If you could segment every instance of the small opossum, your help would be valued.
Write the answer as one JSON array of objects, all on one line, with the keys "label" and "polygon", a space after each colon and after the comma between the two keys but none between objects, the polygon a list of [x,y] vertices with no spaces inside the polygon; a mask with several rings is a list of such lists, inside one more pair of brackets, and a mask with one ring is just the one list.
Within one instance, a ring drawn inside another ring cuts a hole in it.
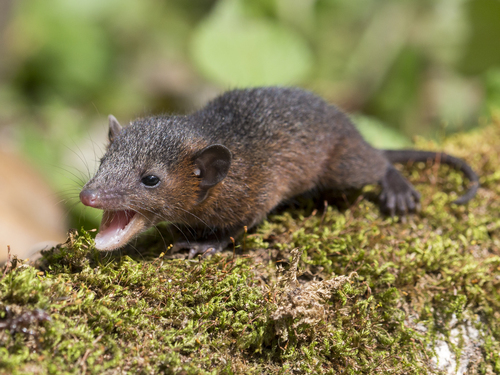
[{"label": "small opossum", "polygon": [[473,198],[479,186],[478,177],[464,161],[442,153],[407,150],[378,150],[366,143],[345,114],[316,95],[301,89],[270,87],[228,91],[210,102],[203,109],[186,116],[162,116],[142,118],[123,129],[113,116],[109,116],[109,145],[96,174],[84,187],[79,196],[83,204],[104,210],[101,226],[96,238],[96,249],[113,250],[123,246],[140,233],[164,220],[175,226],[181,225],[190,236],[176,241],[175,249],[188,248],[190,258],[199,253],[213,253],[221,250],[246,227],[254,226],[282,201],[311,190],[336,190],[359,189],[366,185],[378,183],[382,188],[380,202],[382,210],[392,215],[403,215],[418,209],[420,196],[410,183],[392,166],[392,162],[425,161],[435,159],[459,169],[471,182],[471,189],[453,203],[463,204]]}]

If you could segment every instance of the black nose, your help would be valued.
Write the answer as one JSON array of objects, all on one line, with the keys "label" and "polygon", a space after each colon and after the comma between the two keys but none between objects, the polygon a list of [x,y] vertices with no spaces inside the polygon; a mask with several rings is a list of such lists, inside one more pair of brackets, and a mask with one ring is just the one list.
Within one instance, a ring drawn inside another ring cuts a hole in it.
[{"label": "black nose", "polygon": [[97,192],[93,190],[87,189],[81,191],[80,195],[80,199],[83,204],[90,207],[99,208],[99,196]]}]

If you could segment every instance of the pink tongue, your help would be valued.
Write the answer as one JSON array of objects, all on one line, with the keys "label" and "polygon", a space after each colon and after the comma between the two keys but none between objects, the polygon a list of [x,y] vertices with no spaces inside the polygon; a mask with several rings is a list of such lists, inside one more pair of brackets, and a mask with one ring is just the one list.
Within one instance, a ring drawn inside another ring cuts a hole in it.
[{"label": "pink tongue", "polygon": [[130,221],[135,214],[135,212],[131,211],[116,211],[112,212],[106,212],[105,215],[109,215],[108,217],[104,217],[103,220],[101,234],[104,234],[113,232],[117,232],[124,229]]},{"label": "pink tongue", "polygon": [[128,232],[124,230],[136,213],[133,211],[125,210],[123,211],[104,211],[101,226],[95,240],[97,249],[103,249],[108,248],[121,242],[123,237]]}]

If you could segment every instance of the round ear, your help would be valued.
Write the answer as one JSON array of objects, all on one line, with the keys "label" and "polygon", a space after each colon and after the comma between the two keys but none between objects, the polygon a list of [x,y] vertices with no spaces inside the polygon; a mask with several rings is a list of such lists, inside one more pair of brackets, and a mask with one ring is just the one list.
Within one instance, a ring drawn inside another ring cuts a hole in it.
[{"label": "round ear", "polygon": [[108,115],[109,123],[109,129],[108,134],[109,144],[113,143],[113,142],[123,129],[116,118],[112,115]]},{"label": "round ear", "polygon": [[201,179],[200,186],[201,189],[207,190],[217,184],[225,178],[228,172],[231,162],[231,152],[223,145],[216,144],[208,146],[199,152],[196,157],[194,163],[196,167],[195,174]]}]

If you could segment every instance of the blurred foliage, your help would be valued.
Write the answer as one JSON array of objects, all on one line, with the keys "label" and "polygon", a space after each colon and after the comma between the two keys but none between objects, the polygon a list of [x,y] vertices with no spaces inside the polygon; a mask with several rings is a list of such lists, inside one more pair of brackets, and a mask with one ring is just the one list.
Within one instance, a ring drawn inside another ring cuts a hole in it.
[{"label": "blurred foliage", "polygon": [[[386,148],[409,144],[408,137],[417,134],[442,137],[447,133],[478,126],[480,119],[500,109],[500,1],[496,0],[228,0],[122,0],[96,1],[54,0],[47,2],[36,0],[0,0],[0,102],[0,128],[3,140],[8,139],[29,155],[58,189],[65,189],[74,170],[81,181],[87,179],[103,149],[106,115],[113,112],[123,123],[133,118],[155,112],[182,112],[198,107],[219,92],[232,87],[275,84],[303,86],[363,118],[360,128],[371,142]],[[64,192],[77,197],[75,183]]]},{"label": "blurred foliage", "polygon": [[200,70],[209,78],[224,85],[239,86],[286,84],[300,82],[310,71],[312,64],[312,54],[306,43],[305,39],[291,28],[283,24],[260,17],[253,17],[248,13],[255,8],[245,9],[243,1],[221,0],[205,22],[198,26],[193,37],[191,46],[193,58]]}]

